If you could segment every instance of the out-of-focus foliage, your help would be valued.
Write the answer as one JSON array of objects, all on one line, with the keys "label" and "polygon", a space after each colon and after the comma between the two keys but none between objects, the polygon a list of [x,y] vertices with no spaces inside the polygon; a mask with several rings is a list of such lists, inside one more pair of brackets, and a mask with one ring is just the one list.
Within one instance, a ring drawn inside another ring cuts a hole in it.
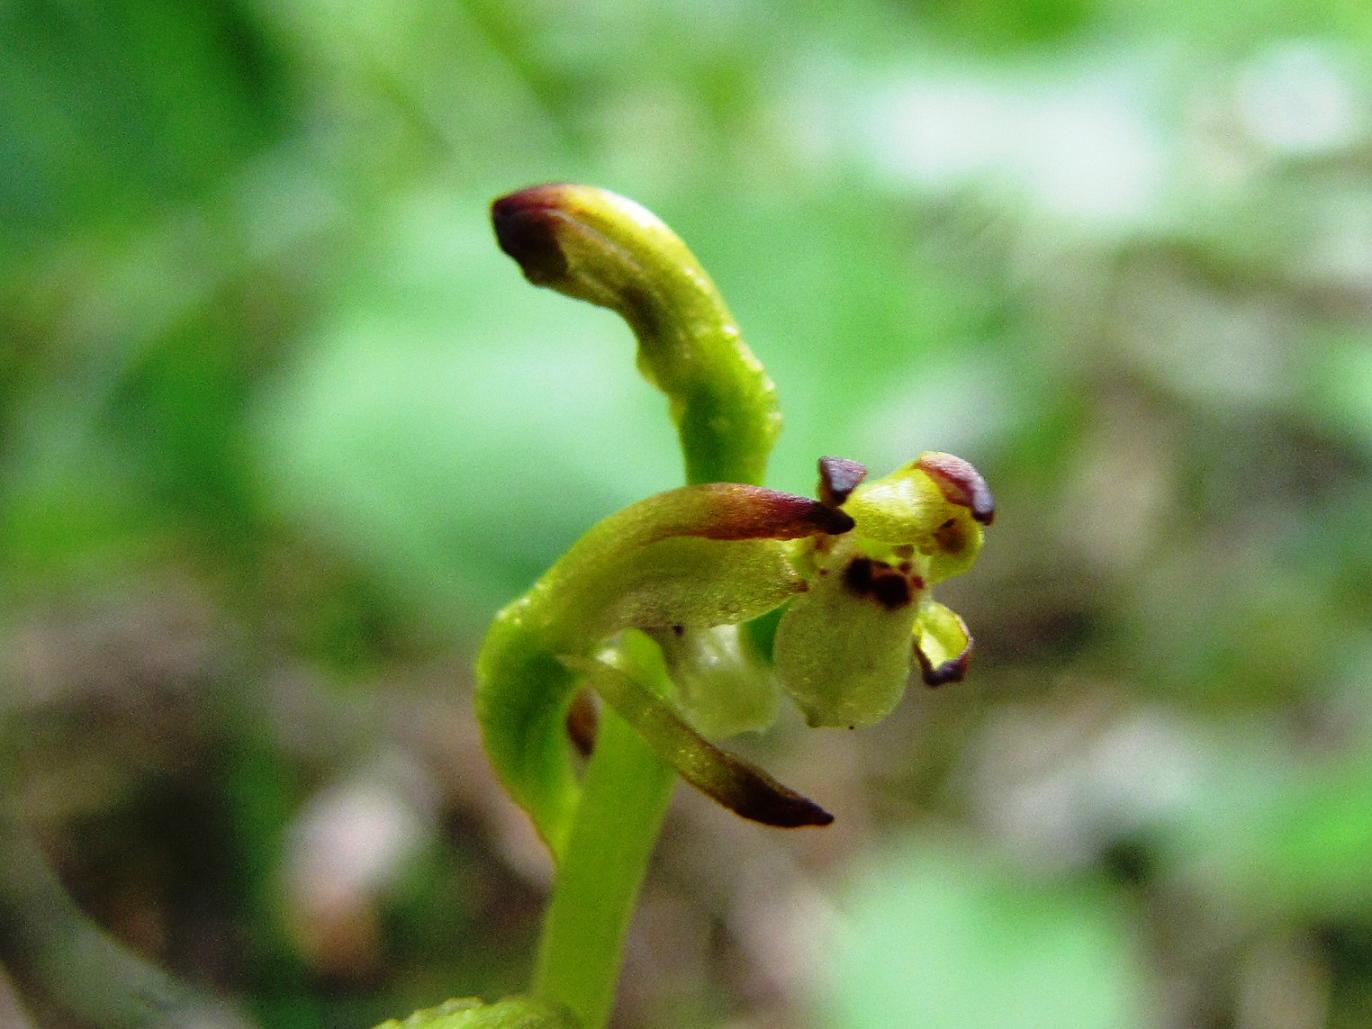
[{"label": "out-of-focus foliage", "polygon": [[[673,812],[631,941],[619,1019],[626,1026],[822,1026],[1004,1024],[1034,998],[1061,1005],[1060,1025],[1366,1026],[1372,1016],[1372,14],[1366,3],[1056,0],[516,4],[489,0],[181,4],[20,1],[0,5],[0,678],[10,799],[80,908],[135,951],[274,1027],[359,1026],[454,995],[505,996],[523,988],[547,870],[527,827],[491,781],[468,710],[472,646],[494,609],[522,591],[586,526],[681,477],[670,420],[632,368],[632,341],[612,316],[528,288],[491,240],[485,206],[493,196],[544,179],[594,181],[660,213],[703,260],[778,387],[786,422],[767,485],[808,493],[817,455],[842,453],[884,470],[932,448],[966,456],[991,480],[1000,511],[976,570],[940,594],[977,632],[979,652],[965,685],[911,693],[887,723],[856,733],[805,730],[796,717],[750,746],[757,758],[839,816],[830,830],[785,835],[742,824],[685,796]],[[59,1027],[68,1022],[0,922],[0,1010]]]},{"label": "out-of-focus foliage", "polygon": [[830,1003],[823,1024],[851,1026],[1026,1026],[1091,1027],[1140,1025],[1143,1014],[1140,967],[1120,900],[1098,885],[1082,879],[1069,885],[1035,882],[1032,876],[987,867],[986,857],[965,846],[921,847],[915,843],[860,866],[860,879],[837,935],[838,948],[826,977]]}]

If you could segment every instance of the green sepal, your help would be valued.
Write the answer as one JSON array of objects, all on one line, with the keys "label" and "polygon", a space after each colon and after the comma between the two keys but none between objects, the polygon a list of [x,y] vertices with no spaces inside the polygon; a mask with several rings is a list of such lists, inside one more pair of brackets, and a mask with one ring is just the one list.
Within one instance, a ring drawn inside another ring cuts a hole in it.
[{"label": "green sepal", "polygon": [[567,711],[576,690],[577,677],[546,648],[544,626],[526,597],[506,607],[495,618],[483,642],[476,664],[477,682],[474,703],[486,753],[501,782],[531,818],[539,834],[555,857],[561,853],[580,792],[565,730]]},{"label": "green sepal", "polygon": [[633,548],[597,568],[594,576],[556,580],[551,608],[556,608],[559,627],[585,639],[601,639],[628,627],[697,629],[748,619],[776,607],[804,588],[804,583],[788,562],[785,548],[772,541],[715,541],[677,537]]},{"label": "green sepal", "polygon": [[737,483],[682,487],[647,498],[598,523],[551,568],[527,596],[546,623],[550,643],[559,653],[570,653],[627,628],[703,627],[745,621],[777,606],[805,587],[780,541],[816,534],[845,531],[852,525],[850,518],[807,498]]},{"label": "green sepal", "polygon": [[374,1029],[580,1029],[580,1024],[566,1010],[530,998],[510,997],[489,1005],[476,998],[452,999],[432,1008],[417,1011],[403,1019],[391,1019],[379,1025]]},{"label": "green sepal", "polygon": [[[656,670],[644,669],[636,675],[596,658],[564,658],[568,667],[584,675],[586,684],[595,689],[605,702],[646,741],[659,757],[691,785],[742,817],[776,827],[823,826],[832,822],[832,816],[810,800],[784,786],[758,768],[708,742],[675,712],[669,703],[639,682],[640,677],[651,680],[662,678],[665,671],[658,656]],[[633,652],[628,665],[645,661],[641,649]]]}]

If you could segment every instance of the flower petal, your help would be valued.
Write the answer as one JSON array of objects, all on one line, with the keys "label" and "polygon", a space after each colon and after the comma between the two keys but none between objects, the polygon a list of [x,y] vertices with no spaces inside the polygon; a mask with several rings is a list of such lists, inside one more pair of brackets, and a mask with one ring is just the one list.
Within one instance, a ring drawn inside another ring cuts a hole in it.
[{"label": "flower petal", "polygon": [[896,582],[897,571],[863,556],[853,540],[840,541],[807,592],[796,599],[782,616],[774,646],[774,662],[784,689],[791,695],[812,726],[852,726],[870,724],[882,719],[898,702],[910,677],[910,637],[918,609],[914,588],[903,578]]},{"label": "flower petal", "polygon": [[927,685],[934,687],[951,682],[959,682],[964,678],[972,655],[973,641],[962,618],[944,605],[928,600],[922,605],[914,627],[914,653],[921,667],[923,680]]},{"label": "flower petal", "polygon": [[933,478],[949,501],[968,508],[975,521],[989,526],[994,519],[995,507],[994,498],[986,481],[972,465],[963,459],[947,453],[925,451],[914,464]]}]

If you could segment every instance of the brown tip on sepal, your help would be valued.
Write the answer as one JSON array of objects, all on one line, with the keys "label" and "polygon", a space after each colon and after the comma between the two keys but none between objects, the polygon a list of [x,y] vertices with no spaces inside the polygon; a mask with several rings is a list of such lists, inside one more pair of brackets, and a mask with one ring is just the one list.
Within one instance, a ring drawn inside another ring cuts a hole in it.
[{"label": "brown tip on sepal", "polygon": [[548,184],[528,188],[503,196],[494,201],[491,208],[492,222],[500,249],[518,263],[527,280],[536,285],[550,285],[563,279],[567,273],[567,260],[557,240],[557,225],[565,216],[560,198],[564,187],[559,184]]},{"label": "brown tip on sepal", "polygon": [[750,820],[776,828],[826,827],[834,822],[834,816],[817,804],[802,795],[788,791],[783,794],[774,794],[753,808],[731,808],[739,815]]},{"label": "brown tip on sepal", "polygon": [[852,530],[856,524],[852,517],[837,508],[821,503],[812,512],[816,526],[826,535],[842,535]]},{"label": "brown tip on sepal", "polygon": [[688,525],[673,528],[662,535],[689,535],[721,540],[761,539],[792,539],[819,534],[840,535],[853,529],[855,522],[846,513],[810,498],[751,485],[730,483],[715,483],[688,488],[712,494],[719,499],[712,507],[708,516]]},{"label": "brown tip on sepal", "polygon": [[735,756],[721,751],[724,761],[732,767],[729,782],[710,784],[720,788],[708,788],[695,784],[714,799],[741,817],[766,825],[779,828],[822,827],[834,822],[834,816],[813,801],[781,784],[765,772]]},{"label": "brown tip on sepal", "polygon": [[834,817],[812,801],[776,781],[763,770],[704,739],[663,700],[622,671],[600,661],[571,655],[558,658],[565,667],[588,675],[587,682],[616,713],[633,727],[653,750],[695,788],[742,817],[771,826],[786,828],[829,825]]},{"label": "brown tip on sepal", "polygon": [[687,728],[691,736],[695,759],[676,765],[677,769],[690,784],[739,816],[759,823],[778,828],[821,827],[833,823],[833,816],[813,801],[780,783],[766,772],[747,761],[706,741]]},{"label": "brown tip on sepal", "polygon": [[969,509],[974,520],[985,525],[990,525],[994,519],[995,507],[993,495],[983,477],[969,462],[950,454],[935,452],[926,452],[915,462],[915,466],[930,476],[939,487],[946,500]]},{"label": "brown tip on sepal", "polygon": [[967,644],[963,651],[955,657],[934,665],[916,643],[913,648],[915,656],[920,666],[922,680],[927,686],[935,688],[950,683],[962,682],[968,671],[973,650],[973,641],[969,635]]},{"label": "brown tip on sepal", "polygon": [[846,501],[853,490],[866,478],[868,471],[864,465],[856,461],[839,457],[825,456],[818,460],[819,477],[818,496],[823,503],[833,507],[839,507]]}]

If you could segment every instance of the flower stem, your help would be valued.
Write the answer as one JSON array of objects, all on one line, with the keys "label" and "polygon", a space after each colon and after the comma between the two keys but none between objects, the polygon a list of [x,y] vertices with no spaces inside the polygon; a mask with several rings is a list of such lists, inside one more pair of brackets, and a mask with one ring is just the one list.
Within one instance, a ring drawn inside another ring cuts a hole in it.
[{"label": "flower stem", "polygon": [[541,940],[532,992],[541,999],[567,1006],[585,1029],[602,1029],[609,1021],[621,961],[623,940],[674,785],[674,774],[632,728],[608,708],[602,713],[593,754],[583,782],[583,792],[557,873]]}]

